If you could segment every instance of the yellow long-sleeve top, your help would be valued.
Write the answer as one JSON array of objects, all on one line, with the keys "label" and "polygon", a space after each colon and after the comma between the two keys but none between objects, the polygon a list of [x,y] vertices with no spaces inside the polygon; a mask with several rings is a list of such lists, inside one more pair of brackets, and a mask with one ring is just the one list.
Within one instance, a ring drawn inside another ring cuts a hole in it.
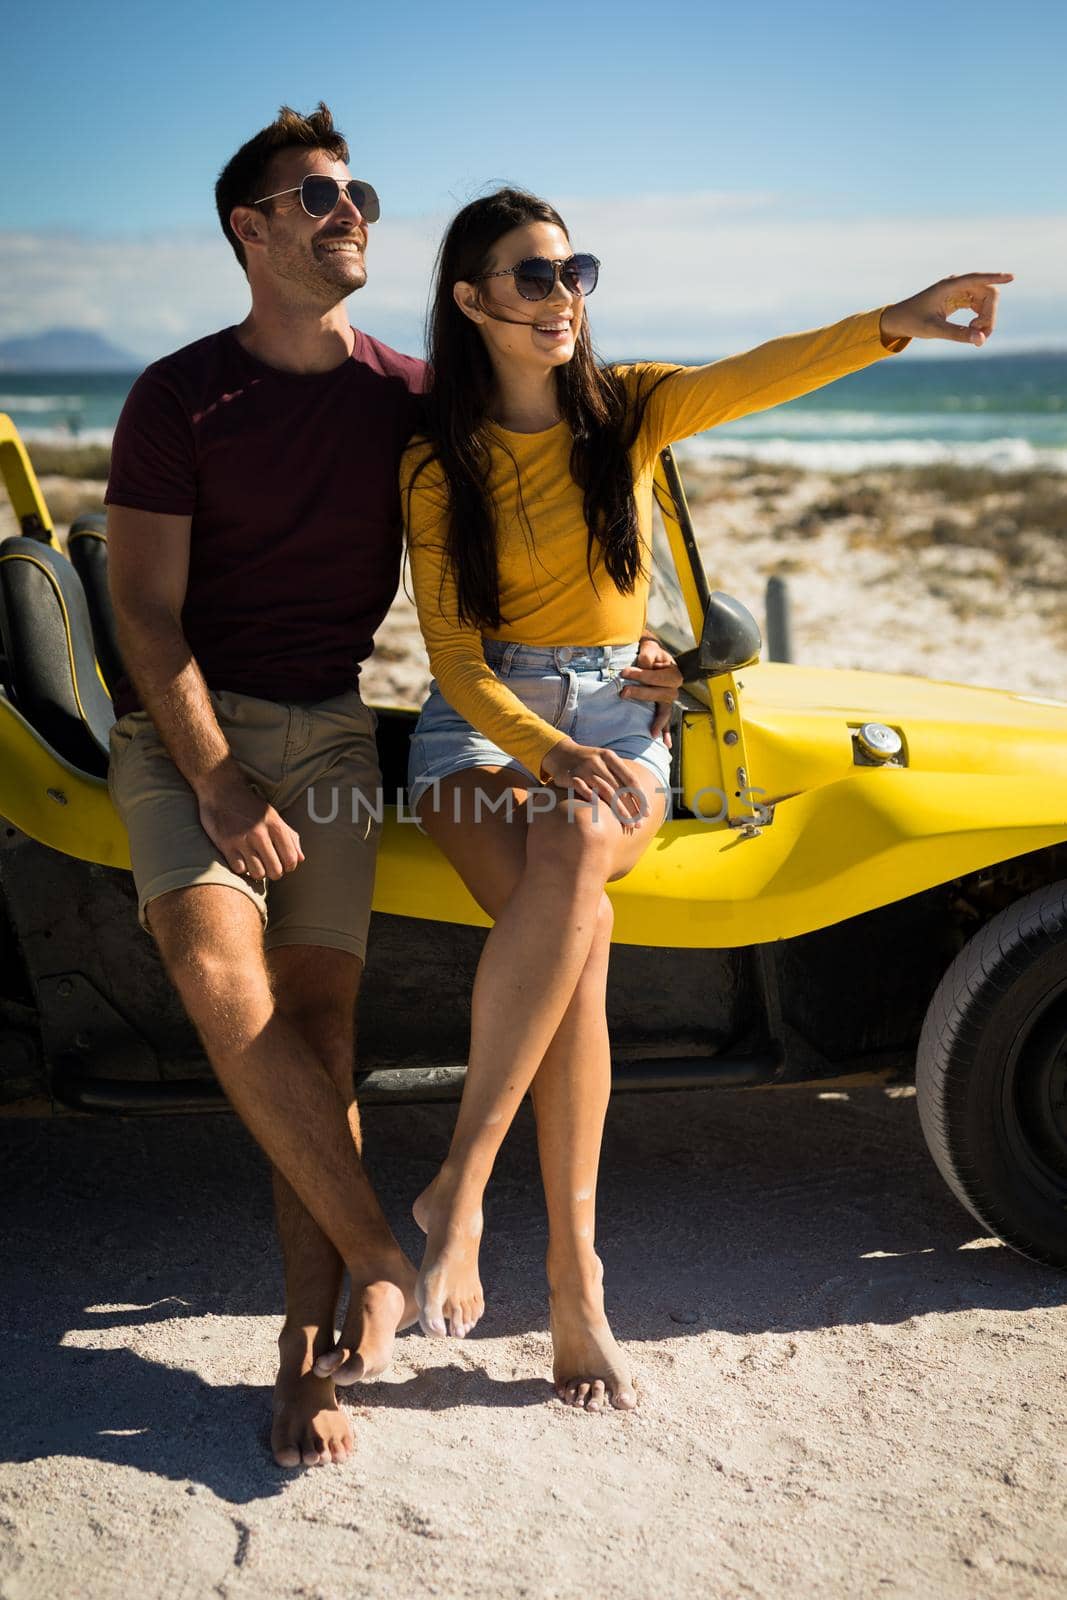
[{"label": "yellow long-sleeve top", "polygon": [[[597,545],[590,579],[582,492],[570,474],[571,431],[565,422],[535,433],[519,433],[490,425],[490,492],[495,512],[502,626],[484,637],[542,647],[621,644],[637,640],[644,626],[649,587],[653,478],[658,452],[669,443],[797,397],[905,348],[910,338],[884,342],[880,332],[881,307],[820,328],[779,337],[746,352],[695,368],[645,362],[617,369],[633,395],[659,377],[630,456],[645,572],[631,595],[621,594],[605,568]],[[527,708],[485,661],[480,628],[459,623],[455,578],[446,559],[447,489],[437,462],[415,471],[428,452],[424,440],[414,440],[401,463],[401,493],[417,611],[432,670],[442,695],[462,717],[539,777],[544,755],[566,735]]]}]

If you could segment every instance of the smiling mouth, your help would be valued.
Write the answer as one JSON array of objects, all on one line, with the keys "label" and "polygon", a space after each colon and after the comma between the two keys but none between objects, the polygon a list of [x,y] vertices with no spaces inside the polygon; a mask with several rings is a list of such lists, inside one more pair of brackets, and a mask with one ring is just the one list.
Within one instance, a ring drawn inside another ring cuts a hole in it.
[{"label": "smiling mouth", "polygon": [[363,254],[363,245],[358,239],[350,238],[349,239],[335,240],[320,244],[318,248],[325,253],[338,253]]},{"label": "smiling mouth", "polygon": [[550,333],[565,332],[570,330],[571,326],[569,319],[561,319],[555,322],[544,324],[534,324],[535,330],[543,332]]}]

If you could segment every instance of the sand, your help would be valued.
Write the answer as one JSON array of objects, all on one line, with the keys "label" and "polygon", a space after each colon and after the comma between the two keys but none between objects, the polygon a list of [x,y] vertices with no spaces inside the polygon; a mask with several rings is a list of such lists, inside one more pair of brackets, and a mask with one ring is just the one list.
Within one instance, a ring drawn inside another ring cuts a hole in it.
[{"label": "sand", "polygon": [[[350,1392],[357,1448],[346,1467],[282,1471],[267,1457],[265,1425],[281,1291],[264,1164],[233,1118],[0,1124],[7,1289],[0,1388],[0,1596],[24,1600],[59,1591],[92,1600],[206,1596],[343,1600],[430,1595],[515,1600],[632,1600],[688,1594],[713,1597],[833,1596],[1048,1597],[1062,1595],[1067,1572],[1064,1472],[1066,1280],[985,1239],[944,1188],[924,1150],[912,1096],[867,1089],[824,1098],[808,1090],[617,1097],[611,1109],[599,1214],[610,1311],[636,1365],[642,1400],[633,1414],[589,1416],[562,1408],[547,1383],[550,1350],[543,1287],[544,1234],[531,1123],[524,1112],[505,1147],[489,1196],[483,1266],[490,1312],[465,1343],[404,1335],[387,1376]],[[443,1107],[374,1109],[366,1114],[367,1149],[389,1217],[411,1251],[419,1238],[406,1210],[443,1152],[453,1112]]]},{"label": "sand", "polygon": [[[0,1123],[6,1282],[0,1374],[0,1600],[239,1597],[335,1600],[433,1595],[509,1600],[901,1596],[1053,1598],[1067,1582],[1063,1445],[1067,1398],[1067,1280],[987,1240],[946,1191],[925,1151],[910,1091],[620,1096],[611,1111],[598,1216],[611,1315],[636,1364],[642,1403],[630,1416],[570,1413],[552,1397],[542,1268],[544,1232],[531,1124],[523,1111],[490,1189],[483,1268],[491,1310],[470,1341],[439,1343],[406,1333],[386,1378],[349,1392],[358,1447],[347,1468],[281,1471],[265,1450],[272,1349],[282,1301],[265,1166],[233,1118]],[[722,465],[699,473],[698,533],[714,582],[745,600],[761,619],[765,577],[785,570],[793,598],[796,660],[894,670],[1063,695],[1062,538],[1018,523],[989,545],[967,520],[984,509],[933,505],[885,474],[855,474],[847,492],[884,511],[810,515],[846,492],[826,475],[764,476]],[[407,1209],[443,1155],[454,1111],[448,1106],[369,1110],[366,1147],[388,1213],[410,1251],[419,1246]],[[409,604],[399,600],[365,678],[368,697],[417,702],[428,676]],[[960,522],[960,539],[925,537],[936,517]]]}]

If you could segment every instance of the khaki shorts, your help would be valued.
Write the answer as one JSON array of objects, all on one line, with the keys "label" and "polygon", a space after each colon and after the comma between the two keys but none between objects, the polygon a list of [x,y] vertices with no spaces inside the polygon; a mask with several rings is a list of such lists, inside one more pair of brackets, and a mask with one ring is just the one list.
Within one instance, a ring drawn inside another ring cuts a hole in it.
[{"label": "khaki shorts", "polygon": [[298,833],[305,860],[279,880],[254,879],[234,873],[201,826],[197,798],[168,755],[147,712],[131,711],[114,724],[110,737],[109,793],[128,831],[140,922],[147,930],[146,909],[153,899],[172,890],[203,884],[228,885],[255,901],[264,923],[266,947],[316,945],[344,950],[364,959],[381,823],[376,817],[381,783],[375,739],[376,716],[354,689],[314,705],[280,703],[228,691],[209,691],[218,721],[237,762],[256,789]]}]

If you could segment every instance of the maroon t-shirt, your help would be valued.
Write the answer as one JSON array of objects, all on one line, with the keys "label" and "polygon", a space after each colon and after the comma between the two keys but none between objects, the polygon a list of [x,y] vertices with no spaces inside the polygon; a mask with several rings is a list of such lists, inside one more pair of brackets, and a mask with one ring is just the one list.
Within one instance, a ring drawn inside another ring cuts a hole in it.
[{"label": "maroon t-shirt", "polygon": [[[285,702],[315,702],[352,688],[398,586],[402,539],[398,478],[399,458],[416,425],[417,396],[424,386],[424,363],[394,350],[356,329],[352,356],[325,374],[295,374],[269,367],[244,350],[231,327],[193,343],[147,367],[131,388],[116,428],[105,503],[192,518],[190,563],[182,627],[209,687]],[[139,706],[133,686],[125,679],[116,692],[116,716]]]}]

